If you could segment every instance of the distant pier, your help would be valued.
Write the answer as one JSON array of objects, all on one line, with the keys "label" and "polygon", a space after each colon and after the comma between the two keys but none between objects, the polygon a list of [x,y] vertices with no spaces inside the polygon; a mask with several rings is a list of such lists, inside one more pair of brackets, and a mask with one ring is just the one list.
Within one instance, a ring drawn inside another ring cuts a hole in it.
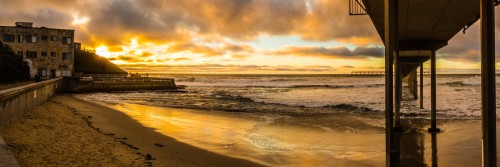
[{"label": "distant pier", "polygon": [[351,75],[359,76],[374,75],[383,75],[385,74],[384,71],[353,71],[352,70]]},{"label": "distant pier", "polygon": [[[385,71],[353,71],[352,70],[351,75],[356,76],[365,76],[380,75],[385,75]],[[424,71],[424,74],[430,74],[430,72],[428,71]]]}]

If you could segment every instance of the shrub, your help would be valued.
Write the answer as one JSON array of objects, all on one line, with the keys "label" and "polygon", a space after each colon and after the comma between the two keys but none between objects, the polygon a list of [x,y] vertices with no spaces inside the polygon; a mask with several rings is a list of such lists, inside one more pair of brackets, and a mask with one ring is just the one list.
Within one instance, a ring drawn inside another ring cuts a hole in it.
[{"label": "shrub", "polygon": [[0,42],[0,83],[6,83],[6,84],[26,81],[30,79],[29,70],[30,70],[28,65],[26,61],[24,61],[22,57],[18,56],[12,49],[11,47],[7,45]]}]

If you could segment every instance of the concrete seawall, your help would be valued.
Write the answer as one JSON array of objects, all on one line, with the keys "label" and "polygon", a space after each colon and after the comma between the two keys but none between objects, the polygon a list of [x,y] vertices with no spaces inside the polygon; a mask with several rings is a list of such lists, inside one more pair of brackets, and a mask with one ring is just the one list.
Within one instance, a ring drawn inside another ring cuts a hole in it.
[{"label": "concrete seawall", "polygon": [[27,113],[33,110],[37,106],[43,102],[47,101],[51,97],[59,90],[61,89],[62,77],[54,79],[13,88],[4,90],[0,90],[0,128],[2,128],[17,120]]},{"label": "concrete seawall", "polygon": [[80,81],[79,79],[69,78],[64,80],[64,87],[67,92],[72,92],[76,93],[85,92],[97,92],[120,91],[126,91],[149,90],[156,90],[175,89],[177,88],[174,79],[160,79],[162,80],[156,79],[106,79],[99,81]]},{"label": "concrete seawall", "polygon": [[[40,82],[4,90],[0,90],[0,129],[5,127],[19,119],[27,113],[31,112],[35,107],[48,100],[59,90],[62,90],[62,78],[58,78]],[[0,167],[3,166],[15,167],[19,166],[17,161],[9,149],[9,147],[0,135]]]},{"label": "concrete seawall", "polygon": [[168,79],[170,80],[166,80],[159,82],[96,82],[92,83],[92,90],[97,91],[119,91],[138,90],[151,90],[172,89],[176,89],[176,87],[175,83],[173,79]]}]

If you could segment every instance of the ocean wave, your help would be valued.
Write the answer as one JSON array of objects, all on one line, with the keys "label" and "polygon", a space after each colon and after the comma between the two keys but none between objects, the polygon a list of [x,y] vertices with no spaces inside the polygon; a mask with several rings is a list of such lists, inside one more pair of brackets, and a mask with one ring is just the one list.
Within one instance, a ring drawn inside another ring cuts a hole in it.
[{"label": "ocean wave", "polygon": [[287,87],[288,88],[351,88],[355,86],[353,85],[295,85]]},{"label": "ocean wave", "polygon": [[471,84],[466,84],[462,81],[454,81],[452,82],[446,82],[440,85],[445,85],[455,87],[467,86]]},{"label": "ocean wave", "polygon": [[335,105],[327,105],[322,107],[327,108],[332,108],[344,110],[349,111],[354,111],[371,112],[380,112],[380,111],[368,108],[368,107],[352,105],[353,104],[337,104]]},{"label": "ocean wave", "polygon": [[219,95],[214,95],[216,99],[223,100],[235,101],[240,102],[256,102],[250,98],[239,96],[233,96],[225,94],[217,94]]}]

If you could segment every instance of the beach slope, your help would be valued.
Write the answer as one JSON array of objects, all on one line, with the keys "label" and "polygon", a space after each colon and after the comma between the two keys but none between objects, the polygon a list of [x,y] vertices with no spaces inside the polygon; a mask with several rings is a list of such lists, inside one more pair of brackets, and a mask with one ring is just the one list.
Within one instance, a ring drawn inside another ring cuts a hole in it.
[{"label": "beach slope", "polygon": [[85,166],[146,166],[150,165],[157,166],[263,166],[246,160],[229,157],[207,151],[181,142],[157,132],[151,128],[145,127],[125,114],[115,110],[90,102],[78,99],[70,95],[60,95],[41,105],[22,119],[6,128],[1,130],[0,134],[4,137],[21,166],[53,165],[66,166],[80,165]]}]

